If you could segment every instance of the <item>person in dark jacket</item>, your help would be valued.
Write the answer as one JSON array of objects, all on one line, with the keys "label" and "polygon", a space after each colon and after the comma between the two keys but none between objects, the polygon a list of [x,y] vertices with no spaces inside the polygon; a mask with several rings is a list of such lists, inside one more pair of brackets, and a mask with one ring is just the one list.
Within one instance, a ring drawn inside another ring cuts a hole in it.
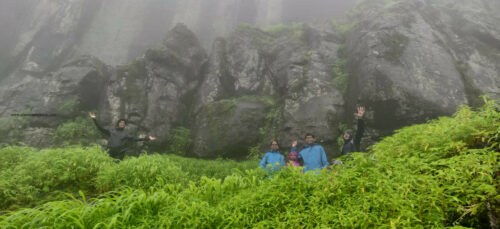
[{"label": "person in dark jacket", "polygon": [[96,119],[96,115],[90,112],[89,115],[100,132],[109,137],[107,147],[107,151],[110,156],[116,159],[121,160],[123,159],[129,146],[132,141],[143,141],[156,140],[156,138],[150,136],[143,138],[138,138],[132,135],[125,129],[126,125],[126,119],[119,119],[115,128],[105,128],[99,125]]},{"label": "person in dark jacket", "polygon": [[[355,135],[353,137],[353,134],[351,130],[345,130],[343,133],[343,137],[344,143],[341,149],[341,155],[339,156],[348,155],[347,158],[351,152],[358,152],[360,149],[360,143],[364,133],[364,123],[363,119],[362,119],[365,112],[365,108],[363,107],[358,107],[357,109],[357,113],[355,113],[355,115],[357,119],[357,130]],[[342,163],[337,160],[333,164],[337,164]]]}]

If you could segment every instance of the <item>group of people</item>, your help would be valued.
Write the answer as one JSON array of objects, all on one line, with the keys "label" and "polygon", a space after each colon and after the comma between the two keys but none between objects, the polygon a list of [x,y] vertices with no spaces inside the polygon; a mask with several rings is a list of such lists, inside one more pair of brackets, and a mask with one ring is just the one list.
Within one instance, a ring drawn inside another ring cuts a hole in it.
[{"label": "group of people", "polygon": [[[259,165],[263,168],[268,169],[271,173],[278,170],[283,166],[304,166],[303,172],[326,168],[330,165],[328,162],[324,148],[322,146],[315,143],[315,136],[308,132],[305,136],[305,145],[298,154],[297,151],[297,142],[296,140],[292,142],[290,152],[288,156],[288,163],[285,162],[285,156],[279,152],[279,144],[277,140],[273,140],[271,143],[271,150],[264,155]],[[355,115],[357,119],[357,130],[355,136],[351,130],[345,130],[343,133],[343,137],[344,143],[341,149],[341,155],[348,155],[352,152],[359,151],[361,139],[364,133],[364,127],[363,116],[365,112],[364,107],[358,107]],[[333,162],[336,164],[342,163],[337,160]]]},{"label": "group of people", "polygon": [[[308,132],[305,136],[305,145],[298,154],[297,151],[297,141],[293,141],[291,145],[291,151],[288,156],[288,163],[285,163],[285,156],[279,152],[279,144],[277,140],[272,141],[271,146],[271,150],[265,154],[260,163],[261,168],[269,168],[271,172],[278,170],[282,166],[304,166],[304,172],[328,167],[329,165],[325,151],[322,146],[315,143],[315,136]],[[119,161],[123,159],[126,153],[130,148],[132,142],[141,141],[152,141],[157,139],[151,136],[140,138],[134,136],[125,130],[126,124],[126,120],[120,118],[114,128],[103,128],[96,120],[96,115],[90,112],[89,115],[92,119],[98,130],[109,138],[106,149],[109,155]],[[356,115],[357,121],[357,130],[355,136],[349,129],[343,132],[344,145],[342,146],[341,155],[345,155],[351,152],[356,152],[359,148],[361,139],[364,132],[364,123],[362,119],[365,111],[364,107],[358,107]],[[337,161],[333,163],[341,163]]]}]

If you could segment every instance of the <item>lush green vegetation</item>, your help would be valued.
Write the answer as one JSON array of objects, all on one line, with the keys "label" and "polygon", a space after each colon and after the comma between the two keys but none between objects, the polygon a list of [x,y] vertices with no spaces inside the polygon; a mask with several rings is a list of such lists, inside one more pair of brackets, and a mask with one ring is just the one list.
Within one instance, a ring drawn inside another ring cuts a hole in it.
[{"label": "lush green vegetation", "polygon": [[0,154],[2,158],[0,162],[0,210],[15,209],[22,207],[33,207],[49,201],[64,199],[69,199],[65,193],[76,195],[81,191],[88,196],[94,197],[109,191],[121,189],[125,187],[147,189],[156,185],[160,180],[169,184],[180,184],[184,186],[191,181],[197,183],[203,176],[221,179],[233,173],[257,167],[257,161],[238,162],[220,159],[211,161],[187,158],[174,155],[142,155],[138,157],[130,157],[117,164],[102,151],[101,147],[95,145],[90,147],[72,146],[61,148],[38,150],[30,147],[10,146],[0,148]]},{"label": "lush green vegetation", "polygon": [[[488,227],[488,213],[499,216],[500,200],[498,178],[499,168],[500,108],[492,102],[487,102],[478,112],[464,106],[452,117],[443,117],[425,124],[406,127],[375,145],[366,153],[356,153],[341,166],[335,166],[318,174],[312,173],[302,174],[299,168],[289,168],[271,177],[266,177],[266,172],[260,169],[248,169],[256,166],[256,162],[207,161],[164,155],[144,155],[138,158],[129,158],[119,164],[114,163],[102,153],[98,147],[53,149],[38,151],[24,147],[6,147],[0,150],[0,155],[9,160],[0,162],[2,193],[14,193],[22,187],[30,185],[34,193],[50,194],[56,191],[82,191],[71,200],[55,201],[37,207],[10,212],[0,217],[0,227],[11,228],[38,228],[42,227],[67,228],[165,228],[214,228],[218,227],[237,228],[290,228],[313,227],[328,228],[355,227],[370,228],[374,227],[391,228],[407,227],[416,228],[465,226],[470,227]],[[88,198],[87,189],[95,189],[101,195],[96,198]],[[30,195],[22,193],[7,200],[15,202]],[[21,172],[22,168],[31,168],[32,172]],[[7,198],[2,194],[2,207]]]},{"label": "lush green vegetation", "polygon": [[349,74],[347,72],[347,60],[338,58],[334,63],[332,69],[334,76],[332,83],[336,89],[340,91],[345,95],[347,92]]},{"label": "lush green vegetation", "polygon": [[220,179],[224,179],[225,177],[234,173],[240,173],[258,167],[258,161],[254,160],[250,160],[246,161],[238,162],[232,160],[224,159],[209,160],[189,158],[182,157],[175,155],[164,155],[177,166],[181,168],[183,172],[187,173],[189,181],[199,182],[201,177],[206,177]]},{"label": "lush green vegetation", "polygon": [[0,165],[0,205],[4,209],[14,209],[19,207],[32,206],[51,200],[59,199],[65,196],[64,193],[77,193],[81,190],[87,193],[92,193],[95,188],[94,181],[99,171],[105,166],[109,166],[113,163],[111,158],[102,153],[99,147],[93,147],[85,149],[81,147],[72,147],[53,149],[46,149],[39,151],[29,147],[20,147],[9,146],[0,149],[0,154],[2,158],[2,162]]},{"label": "lush green vegetation", "polygon": [[126,101],[140,103],[144,101],[144,96],[139,88],[138,84],[140,84],[138,79],[143,79],[146,74],[145,69],[145,62],[144,58],[136,58],[135,60],[126,65],[120,66],[117,73],[121,76],[125,78],[125,87],[119,92],[119,96]]},{"label": "lush green vegetation", "polygon": [[21,140],[22,138],[22,129],[27,127],[29,123],[29,120],[22,116],[9,116],[7,117],[0,117],[0,142],[17,142]]},{"label": "lush green vegetation", "polygon": [[63,123],[57,127],[55,131],[52,134],[52,140],[54,145],[70,145],[75,144],[88,145],[95,142],[99,138],[100,134],[90,118],[83,116],[81,116]]},{"label": "lush green vegetation", "polygon": [[190,129],[183,127],[179,127],[172,129],[168,142],[169,150],[170,153],[173,153],[179,155],[185,155],[186,152],[188,152],[192,141],[191,133]]}]

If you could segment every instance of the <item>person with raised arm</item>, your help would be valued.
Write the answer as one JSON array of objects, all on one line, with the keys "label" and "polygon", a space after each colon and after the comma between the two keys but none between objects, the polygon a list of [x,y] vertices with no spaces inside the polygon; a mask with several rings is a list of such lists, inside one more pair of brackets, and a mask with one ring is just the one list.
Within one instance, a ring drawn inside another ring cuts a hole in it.
[{"label": "person with raised arm", "polygon": [[122,119],[118,120],[114,128],[107,128],[103,127],[97,122],[95,114],[89,112],[89,115],[100,132],[108,137],[108,141],[106,149],[107,153],[112,157],[119,160],[123,159],[129,146],[130,142],[137,141],[143,141],[156,140],[156,137],[149,136],[144,138],[140,138],[136,137],[131,134],[125,129],[126,125],[126,120]]}]

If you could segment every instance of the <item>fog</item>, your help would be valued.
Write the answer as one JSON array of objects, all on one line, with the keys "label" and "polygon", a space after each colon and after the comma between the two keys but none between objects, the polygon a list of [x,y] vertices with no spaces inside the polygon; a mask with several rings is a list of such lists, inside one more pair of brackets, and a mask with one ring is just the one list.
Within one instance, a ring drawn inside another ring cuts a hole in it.
[{"label": "fog", "polygon": [[354,5],[354,1],[350,0],[223,0],[78,0],[67,1],[47,0],[1,0],[0,5],[0,72],[7,70],[9,66],[15,64],[13,58],[21,58],[31,53],[35,59],[48,59],[62,52],[73,52],[96,56],[108,64],[122,64],[143,54],[146,49],[161,42],[168,30],[178,23],[184,23],[196,34],[205,48],[210,49],[214,37],[225,35],[241,23],[265,26],[298,22],[322,22],[341,17],[349,9]]},{"label": "fog", "polygon": [[[499,61],[498,0],[409,0],[399,1],[373,0],[361,2],[355,10],[349,11],[356,3],[350,0],[38,0],[0,1],[0,114],[9,130],[21,129],[15,137],[3,137],[5,143],[35,139],[45,146],[52,143],[51,134],[59,127],[77,120],[89,120],[85,111],[95,110],[101,122],[111,124],[122,118],[129,119],[132,126],[142,134],[153,134],[164,145],[174,129],[183,127],[192,133],[193,153],[201,157],[209,157],[221,152],[230,152],[233,157],[245,157],[249,148],[270,140],[259,131],[266,128],[287,142],[311,131],[321,138],[330,156],[334,156],[338,148],[339,126],[353,124],[352,114],[358,104],[366,105],[369,135],[363,142],[366,146],[402,127],[451,114],[462,104],[479,107],[483,102],[479,96],[485,94],[497,100],[500,93]],[[24,112],[57,115],[19,120],[8,115]],[[218,135],[206,126],[224,130]],[[343,18],[350,11],[348,20],[331,21]]]}]

